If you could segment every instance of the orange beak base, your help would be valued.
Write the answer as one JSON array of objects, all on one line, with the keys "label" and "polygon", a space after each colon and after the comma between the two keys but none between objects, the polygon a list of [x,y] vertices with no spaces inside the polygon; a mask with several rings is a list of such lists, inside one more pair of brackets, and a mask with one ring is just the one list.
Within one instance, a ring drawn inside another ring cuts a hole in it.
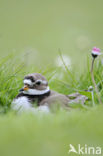
[{"label": "orange beak base", "polygon": [[27,91],[29,89],[26,85],[26,87],[24,87],[24,91]]}]

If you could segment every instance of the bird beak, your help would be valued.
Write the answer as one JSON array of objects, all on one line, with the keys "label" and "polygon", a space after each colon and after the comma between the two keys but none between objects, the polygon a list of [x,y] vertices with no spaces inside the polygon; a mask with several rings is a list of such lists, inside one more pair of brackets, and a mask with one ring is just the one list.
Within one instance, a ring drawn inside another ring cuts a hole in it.
[{"label": "bird beak", "polygon": [[19,90],[19,92],[23,92],[25,90],[23,88]]},{"label": "bird beak", "polygon": [[27,91],[29,89],[28,86],[23,86],[25,87],[19,90],[20,92]]}]

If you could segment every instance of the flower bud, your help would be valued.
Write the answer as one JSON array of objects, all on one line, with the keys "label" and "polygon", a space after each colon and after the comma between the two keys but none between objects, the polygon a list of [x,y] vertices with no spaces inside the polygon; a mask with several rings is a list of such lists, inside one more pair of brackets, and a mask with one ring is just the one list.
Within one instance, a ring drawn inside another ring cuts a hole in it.
[{"label": "flower bud", "polygon": [[101,50],[99,48],[95,47],[92,49],[92,53],[91,54],[93,58],[95,58],[100,55],[101,55]]}]

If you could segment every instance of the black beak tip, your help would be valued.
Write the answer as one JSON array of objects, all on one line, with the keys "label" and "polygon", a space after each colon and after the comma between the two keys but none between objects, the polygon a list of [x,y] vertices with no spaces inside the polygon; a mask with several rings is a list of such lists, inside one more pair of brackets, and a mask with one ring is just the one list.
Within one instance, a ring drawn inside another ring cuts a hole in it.
[{"label": "black beak tip", "polygon": [[25,90],[21,89],[20,88],[19,92],[23,92]]}]

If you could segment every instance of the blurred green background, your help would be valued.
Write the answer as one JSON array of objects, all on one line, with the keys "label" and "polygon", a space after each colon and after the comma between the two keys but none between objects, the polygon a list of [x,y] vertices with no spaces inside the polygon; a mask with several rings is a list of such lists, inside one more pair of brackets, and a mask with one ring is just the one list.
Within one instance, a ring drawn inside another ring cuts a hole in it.
[{"label": "blurred green background", "polygon": [[[29,62],[34,64],[38,66],[50,64],[54,64],[56,56],[58,56],[58,49],[60,48],[63,54],[68,56],[71,60],[73,66],[78,66],[79,70],[81,66],[85,61],[85,56],[90,52],[92,47],[95,46],[102,48],[102,44],[103,42],[102,37],[103,19],[102,15],[103,15],[103,0],[96,1],[98,0],[77,0],[79,1],[73,0],[42,0],[44,1],[38,0],[0,0],[0,56],[5,55],[9,53],[13,53],[17,54],[19,53],[28,54],[28,56],[24,62]],[[21,60],[23,56],[22,54]]]}]

